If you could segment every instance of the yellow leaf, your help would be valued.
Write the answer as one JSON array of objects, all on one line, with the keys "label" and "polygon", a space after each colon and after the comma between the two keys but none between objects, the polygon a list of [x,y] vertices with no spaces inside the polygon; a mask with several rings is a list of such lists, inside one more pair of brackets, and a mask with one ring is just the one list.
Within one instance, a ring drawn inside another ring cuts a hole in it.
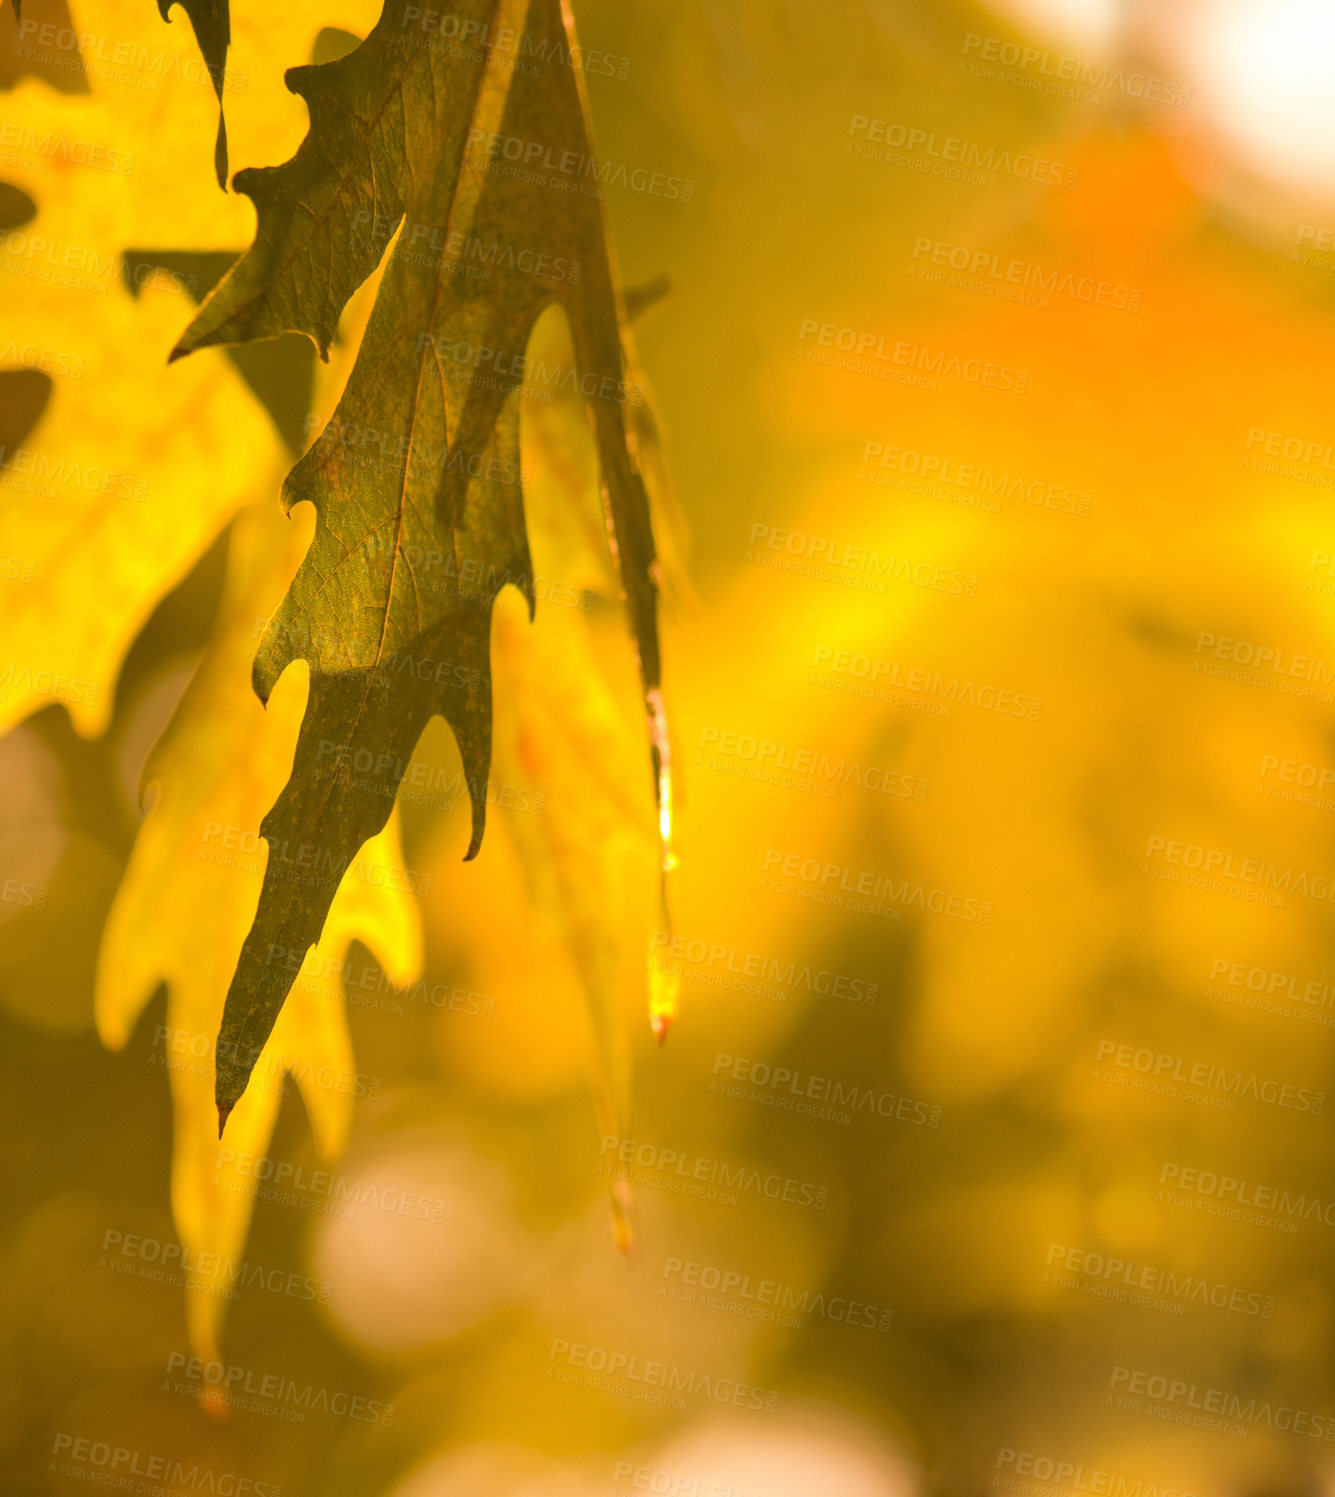
[{"label": "yellow leaf", "polygon": [[[166,356],[191,308],[190,287],[181,276],[139,265],[133,297],[121,259],[125,251],[240,250],[252,233],[250,202],[219,192],[206,163],[217,120],[217,103],[188,24],[164,25],[151,5],[101,0],[75,9],[75,27],[59,29],[61,38],[82,34],[90,94],[67,96],[30,77],[10,93],[4,176],[37,204],[37,217],[0,235],[0,370],[32,368],[51,380],[51,396],[34,430],[0,456],[0,550],[14,574],[0,611],[0,731],[54,700],[65,703],[79,732],[95,736],[108,724],[119,661],[161,596],[185,575],[244,502],[280,480],[285,454],[268,418],[225,356],[167,367]],[[318,25],[275,12],[263,17],[268,72],[258,70],[259,17],[238,17],[233,58],[258,71],[228,105],[233,148],[261,154],[278,140],[300,137],[305,110],[273,73],[308,59]],[[37,27],[19,45],[67,67],[75,57]],[[322,24],[369,24],[367,4],[346,0]],[[201,170],[183,172],[178,141],[200,141]]]},{"label": "yellow leaf", "polygon": [[[157,789],[104,932],[96,990],[97,1023],[104,1042],[119,1049],[160,982],[169,985],[166,1031],[155,1048],[169,1068],[175,1118],[172,1204],[187,1264],[187,1309],[191,1344],[199,1357],[217,1359],[224,1295],[240,1260],[253,1206],[254,1170],[243,1161],[264,1156],[290,1072],[297,1079],[321,1155],[334,1157],[345,1143],[355,1092],[363,1088],[355,1073],[337,972],[353,939],[367,944],[395,983],[406,984],[421,973],[421,937],[416,905],[382,870],[402,867],[395,819],[344,872],[316,955],[315,971],[334,974],[331,984],[300,978],[258,1064],[257,1081],[236,1111],[225,1149],[219,1144],[213,1096],[213,1046],[236,956],[253,917],[266,864],[266,847],[257,834],[261,817],[288,773],[306,694],[300,672],[291,673],[264,709],[251,690],[250,667],[256,633],[286,587],[309,541],[309,525],[284,519],[271,499],[245,510],[236,523],[223,612],[214,641],[145,771],[145,784]],[[294,878],[314,877],[308,850],[278,846],[267,857],[291,862]],[[308,956],[304,951],[274,955],[296,967]]]},{"label": "yellow leaf", "polygon": [[[529,400],[525,406],[526,512],[539,608],[533,625],[518,595],[508,591],[498,602],[492,634],[493,671],[497,679],[491,792],[503,811],[522,786],[541,799],[538,814],[515,808],[506,817],[535,911],[558,928],[586,1001],[592,1038],[591,1087],[600,1131],[620,1138],[627,1133],[631,1073],[626,1020],[646,1011],[647,945],[658,912],[660,844],[656,833],[651,779],[644,767],[634,657],[617,629],[599,630],[619,592],[599,507],[597,462],[592,438],[579,398],[571,394],[553,401]],[[535,332],[529,351],[536,363],[559,367],[574,358],[563,321],[550,315]],[[628,1187],[614,1181],[614,1217],[622,1249],[630,1248]]]}]

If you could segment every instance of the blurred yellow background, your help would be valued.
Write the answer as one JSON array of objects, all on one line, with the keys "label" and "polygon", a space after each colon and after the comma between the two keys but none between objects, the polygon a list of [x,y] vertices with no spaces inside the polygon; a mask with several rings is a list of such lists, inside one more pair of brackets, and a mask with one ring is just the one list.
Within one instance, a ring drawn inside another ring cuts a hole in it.
[{"label": "blurred yellow background", "polygon": [[[1326,392],[1335,327],[1335,30],[1326,8],[1296,1],[986,7],[943,0],[688,0],[669,9],[574,0],[602,156],[691,186],[675,195],[611,188],[605,201],[627,286],[669,273],[674,289],[636,324],[681,512],[679,580],[663,628],[678,796],[670,931],[653,901],[652,808],[631,661],[606,564],[587,540],[596,475],[578,412],[525,407],[534,570],[554,584],[530,629],[513,594],[496,608],[497,792],[481,857],[470,865],[456,749],[439,722],[418,747],[424,793],[399,797],[406,901],[351,906],[298,987],[290,1048],[318,1030],[325,1069],[270,1092],[269,1120],[200,1165],[241,1271],[224,1285],[172,1212],[173,1079],[204,1059],[177,995],[235,960],[201,923],[254,896],[239,865],[205,886],[184,833],[128,930],[106,921],[141,825],[137,785],[221,613],[253,632],[274,601],[240,596],[230,566],[266,533],[289,456],[272,412],[220,351],[162,364],[193,303],[178,285],[40,286],[22,227],[0,235],[0,366],[32,369],[31,347],[85,358],[33,425],[10,405],[0,499],[6,703],[0,967],[5,1272],[0,1283],[0,1492],[198,1491],[411,1497],[893,1497],[992,1491],[1258,1497],[1335,1491],[1331,1030],[1335,1023],[1335,426]],[[166,68],[126,85],[100,37],[195,56],[183,15],[70,0],[81,47],[65,47],[57,0],[1,12],[0,173],[106,256],[241,250],[254,215],[211,181],[213,92]],[[286,159],[306,125],[280,80],[329,26],[365,34],[374,5],[282,17],[237,4],[228,121],[234,167]],[[117,598],[103,548],[80,554],[78,510],[56,531],[13,452],[78,440],[151,485],[138,530],[107,539],[155,558],[137,596]],[[233,821],[240,851],[281,782],[296,697],[264,714],[218,685],[218,723],[271,738]],[[589,1102],[590,991],[630,1034],[635,1082],[619,1132]],[[645,1022],[645,947],[656,975],[680,979],[680,1016],[661,1050]],[[134,155],[131,172],[77,164],[39,142],[48,127]],[[103,636],[69,644],[63,619],[88,589],[107,588]],[[354,350],[360,302],[310,404],[327,418]],[[30,683],[67,665],[56,645],[97,667],[79,702]],[[608,1191],[630,1185],[636,1250],[626,1262],[609,1226]]]}]

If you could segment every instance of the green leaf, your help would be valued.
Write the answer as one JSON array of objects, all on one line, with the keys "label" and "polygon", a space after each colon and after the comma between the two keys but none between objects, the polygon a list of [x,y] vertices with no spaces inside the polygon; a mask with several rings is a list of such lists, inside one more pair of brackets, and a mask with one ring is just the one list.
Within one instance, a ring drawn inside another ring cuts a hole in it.
[{"label": "green leaf", "polygon": [[[257,241],[204,304],[174,353],[301,330],[327,351],[344,304],[398,234],[354,369],[335,417],[284,484],[284,506],[310,500],[318,513],[314,541],[258,648],[253,679],[263,700],[293,661],[310,663],[310,692],[290,780],[261,827],[271,851],[258,910],[227,998],[216,1063],[220,1125],[240,1096],[292,982],[287,954],[316,942],[343,868],[385,823],[419,735],[435,713],[454,731],[474,798],[470,859],[482,842],[491,735],[489,638],[492,603],[503,585],[516,585],[535,607],[520,480],[519,411],[523,381],[581,389],[598,446],[604,512],[640,664],[661,822],[667,826],[666,736],[660,699],[655,550],[635,431],[644,400],[607,237],[573,30],[559,0],[467,0],[457,14],[511,45],[460,46],[420,29],[408,0],[391,0],[363,45],[337,62],[290,70],[287,85],[309,102],[312,128],[293,159],[279,167],[239,172],[234,185],[256,201]],[[524,354],[535,321],[554,302],[569,322],[576,368],[529,367]]]}]

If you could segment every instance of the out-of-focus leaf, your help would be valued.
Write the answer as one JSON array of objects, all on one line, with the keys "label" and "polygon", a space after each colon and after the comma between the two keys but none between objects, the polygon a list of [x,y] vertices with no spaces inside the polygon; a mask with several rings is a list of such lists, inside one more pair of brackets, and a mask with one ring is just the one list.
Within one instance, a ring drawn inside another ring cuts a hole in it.
[{"label": "out-of-focus leaf", "polygon": [[[34,140],[122,141],[100,167],[34,155],[9,170],[40,210],[32,221],[0,238],[0,365],[20,366],[13,377],[48,379],[51,393],[38,422],[6,444],[0,481],[0,552],[20,560],[28,585],[9,588],[0,620],[0,726],[7,726],[54,700],[65,703],[77,728],[90,737],[106,727],[121,657],[160,597],[184,575],[267,473],[276,480],[283,452],[267,420],[236,374],[213,363],[178,379],[163,363],[171,328],[188,302],[189,282],[164,271],[149,271],[133,297],[121,276],[120,251],[129,239],[126,180],[106,163],[138,169],[137,140],[99,101],[56,96],[39,83],[24,83],[14,96]],[[181,226],[188,237],[194,219],[187,190],[182,192]]]},{"label": "out-of-focus leaf", "polygon": [[[168,28],[138,0],[102,0],[58,33],[112,35],[132,58],[151,57],[154,69],[94,69],[85,95],[56,94],[47,82],[25,78],[7,97],[8,113],[19,125],[4,164],[11,231],[0,237],[0,373],[50,381],[51,393],[39,423],[20,434],[0,415],[0,549],[27,582],[7,589],[0,617],[0,730],[53,701],[64,702],[78,731],[91,737],[106,728],[120,659],[160,598],[186,574],[241,505],[279,478],[283,453],[266,417],[235,370],[210,357],[197,367],[165,365],[184,310],[207,289],[207,279],[172,256],[235,253],[251,228],[250,206],[182,173],[175,143],[212,125],[213,92],[193,80],[200,66],[185,28]],[[261,19],[239,14],[233,27],[233,53],[258,83],[261,45],[288,59],[308,56],[320,24],[270,8]],[[234,98],[234,134],[248,151],[296,136],[291,95],[254,86]],[[374,6],[366,0],[329,0],[323,19],[354,27],[369,25]]]},{"label": "out-of-focus leaf", "polygon": [[[560,304],[570,324],[577,368],[564,373],[585,398],[598,445],[603,510],[638,653],[658,790],[667,817],[666,737],[659,685],[654,545],[632,411],[642,402],[605,231],[581,77],[576,67],[516,68],[507,50],[446,46],[416,24],[407,0],[391,0],[365,44],[343,59],[287,75],[311,110],[311,131],[293,159],[280,167],[239,173],[235,185],[256,201],[257,242],[206,302],[175,352],[304,330],[326,353],[342,306],[399,233],[358,360],[334,420],[286,481],[284,503],[313,502],[317,536],[256,654],[255,687],[265,700],[293,660],[310,662],[310,699],[291,779],[262,828],[271,844],[311,842],[346,857],[380,829],[422,729],[433,715],[445,716],[458,740],[473,799],[472,857],[482,837],[491,736],[489,639],[492,602],[507,582],[535,601],[519,480],[519,404],[528,336],[544,307]],[[303,950],[317,939],[329,904],[326,893],[268,879],[230,991],[220,1041],[217,1102],[225,1122],[281,1009],[291,978],[265,959],[272,946]],[[570,17],[558,0],[468,0],[462,17],[525,40],[522,56],[559,57],[575,49]],[[542,175],[509,165],[511,141],[579,164],[581,191],[554,190]],[[481,284],[462,274],[461,244],[497,248]],[[519,252],[532,246],[553,257],[550,272],[538,275]],[[380,767],[370,779],[347,773],[364,756]]]},{"label": "out-of-focus leaf", "polygon": [[[236,345],[227,350],[228,357],[269,414],[292,456],[299,456],[304,449],[315,381],[315,353],[309,341],[295,333],[256,346]],[[226,251],[127,250],[122,255],[122,276],[134,296],[141,284],[156,271],[165,271],[198,288],[197,302],[213,288],[239,256]]]},{"label": "out-of-focus leaf", "polygon": [[[646,1007],[647,942],[657,914],[659,848],[649,802],[636,773],[643,747],[598,651],[592,605],[616,599],[616,575],[600,524],[597,458],[579,397],[569,394],[544,402],[530,386],[524,411],[526,515],[534,552],[537,591],[547,604],[531,625],[516,599],[501,599],[493,631],[493,666],[498,683],[494,737],[493,794],[502,806],[513,800],[522,807],[506,815],[506,831],[514,840],[532,908],[541,922],[557,929],[579,982],[589,1017],[591,1090],[599,1128],[604,1136],[627,1137],[631,1094],[627,1016]],[[549,317],[535,333],[529,350],[536,362],[555,366],[569,364],[572,354],[566,327]],[[614,1178],[612,1203],[618,1240],[624,1251],[631,1249],[630,1185]]]},{"label": "out-of-focus leaf", "polygon": [[23,26],[24,8],[20,0],[14,0],[11,7],[0,6],[0,89],[10,89],[24,76],[39,76],[48,86],[67,94],[85,94],[90,90],[81,59],[77,52],[71,57],[53,57],[23,43],[37,26],[50,25],[57,35],[73,24],[66,0],[31,0],[27,8],[27,28]]},{"label": "out-of-focus leaf", "polygon": [[[238,1157],[264,1155],[290,1071],[303,1095],[317,1146],[325,1157],[339,1153],[347,1136],[356,1082],[338,978],[332,992],[299,979],[261,1062],[262,1076],[236,1115],[227,1152],[217,1146],[211,1051],[228,981],[258,897],[266,854],[257,834],[260,815],[288,771],[304,691],[297,674],[285,681],[265,712],[249,687],[249,663],[256,631],[290,579],[308,538],[307,526],[285,521],[268,499],[244,511],[235,526],[223,614],[211,647],[144,771],[145,787],[156,792],[104,933],[96,991],[97,1022],[105,1043],[120,1048],[160,982],[168,984],[167,1032],[153,1052],[169,1066],[175,1121],[172,1203],[178,1231],[188,1255],[187,1310],[192,1345],[200,1357],[216,1358],[224,1297],[242,1254],[252,1210],[251,1181],[239,1175]],[[389,824],[331,888],[332,907],[319,948],[319,972],[336,972],[354,938],[368,946],[395,981],[404,984],[419,975],[421,938],[416,906],[399,881],[384,875],[402,865],[396,821]],[[291,878],[308,877],[306,850],[292,847],[270,851]],[[303,949],[270,957],[297,970],[308,953]]]}]

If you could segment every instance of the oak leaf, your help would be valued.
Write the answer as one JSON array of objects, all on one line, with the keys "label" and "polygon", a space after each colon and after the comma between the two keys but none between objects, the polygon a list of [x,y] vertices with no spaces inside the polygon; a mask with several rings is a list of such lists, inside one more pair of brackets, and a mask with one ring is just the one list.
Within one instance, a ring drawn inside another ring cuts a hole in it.
[{"label": "oak leaf", "polygon": [[[333,862],[347,859],[383,826],[420,734],[434,714],[454,730],[473,799],[471,858],[481,843],[491,742],[489,635],[493,600],[509,584],[536,605],[520,482],[519,415],[523,382],[580,389],[596,436],[603,514],[637,651],[658,794],[666,820],[669,797],[656,625],[657,563],[633,414],[643,400],[602,215],[600,186],[569,11],[557,0],[466,0],[457,14],[487,40],[469,48],[422,29],[423,8],[393,0],[359,49],[331,64],[290,70],[288,86],[308,101],[312,128],[294,158],[280,167],[239,172],[234,185],[256,202],[257,241],[199,311],[173,356],[214,345],[305,331],[326,354],[343,304],[394,243],[357,361],[336,414],[284,485],[284,506],[310,501],[316,510],[315,539],[258,648],[253,679],[263,701],[296,659],[310,663],[310,694],[290,780],[261,828],[270,845],[314,844]],[[329,904],[328,891],[269,875],[228,996],[218,1051],[217,1100],[221,1125],[241,1095],[290,987],[290,975],[269,959],[273,949],[304,950],[318,940]],[[540,314],[556,304],[569,322],[576,368],[542,369],[526,358],[527,339]]]},{"label": "oak leaf", "polygon": [[[534,928],[541,923],[557,931],[588,1010],[587,1068],[598,1131],[604,1136],[629,1137],[631,1060],[627,1016],[644,1011],[657,970],[645,964],[649,939],[659,916],[656,872],[662,854],[647,798],[635,775],[642,749],[635,718],[624,713],[626,694],[618,688],[634,679],[623,657],[626,646],[608,616],[617,595],[616,571],[602,532],[597,457],[579,397],[563,390],[550,402],[527,389],[524,414],[525,517],[535,559],[535,587],[545,606],[532,624],[515,598],[501,598],[493,629],[493,664],[498,690],[494,726],[494,782],[506,807],[506,787],[528,786],[541,798],[541,814],[505,810],[505,828],[518,852]],[[554,367],[570,364],[567,329],[550,316],[535,331],[529,349]],[[632,1249],[630,1184],[611,1180],[615,1235],[623,1251]],[[649,1000],[650,1014],[664,1023],[670,1016]]]},{"label": "oak leaf", "polygon": [[[420,976],[421,936],[416,903],[402,881],[386,875],[403,864],[395,819],[335,883],[330,914],[313,961],[304,950],[286,956],[294,974],[305,966],[268,1044],[257,1080],[235,1117],[226,1150],[216,1140],[211,1051],[231,971],[255,909],[267,854],[258,836],[259,819],[287,773],[304,694],[298,672],[286,679],[265,712],[250,689],[249,667],[256,631],[291,578],[305,543],[304,526],[287,524],[267,498],[241,512],[233,531],[223,609],[214,640],[144,771],[145,789],[154,796],[104,930],[95,994],[96,1019],[103,1042],[120,1049],[160,983],[168,986],[167,1015],[153,1053],[168,1069],[175,1117],[171,1207],[185,1254],[187,1323],[193,1351],[204,1360],[216,1360],[223,1311],[233,1284],[247,1281],[242,1256],[257,1185],[245,1162],[265,1157],[290,1072],[303,1096],[318,1150],[327,1159],[342,1152],[355,1097],[371,1085],[357,1075],[343,1009],[342,967],[353,939],[369,947],[390,979],[400,987]],[[269,851],[293,867],[303,862],[301,849]]]},{"label": "oak leaf", "polygon": [[[48,395],[38,421],[0,455],[0,554],[18,559],[27,582],[9,583],[0,619],[0,730],[53,701],[64,702],[79,732],[92,736],[106,728],[121,658],[161,596],[179,581],[269,472],[277,477],[284,452],[267,418],[234,370],[217,360],[180,380],[163,367],[163,350],[188,303],[189,282],[164,272],[147,272],[137,287],[123,275],[122,252],[139,232],[159,232],[151,212],[137,223],[134,208],[152,175],[136,148],[144,141],[100,95],[70,98],[27,79],[10,95],[26,141],[124,142],[99,166],[26,151],[17,153],[9,174],[38,207],[35,217],[0,238],[0,366],[44,382]],[[178,193],[180,244],[209,239],[188,190]]]},{"label": "oak leaf", "polygon": [[[198,63],[186,28],[166,26],[138,0],[99,0],[75,7],[72,33],[111,36],[133,56],[153,58],[154,70],[91,67],[84,94],[61,93],[39,78],[25,77],[5,95],[9,131],[0,254],[0,557],[7,558],[0,611],[0,732],[53,701],[64,703],[78,731],[92,737],[108,725],[121,658],[161,597],[184,577],[242,505],[281,475],[284,449],[232,360],[217,356],[169,368],[163,363],[189,307],[208,287],[165,263],[168,255],[237,252],[248,234],[250,206],[183,171],[175,141],[211,128],[212,91],[189,80]],[[233,24],[234,54],[258,78],[262,41],[289,57],[310,56],[318,25],[270,8],[261,23],[243,11]],[[298,135],[300,105],[288,93],[255,86],[235,102],[234,133],[247,150]],[[367,0],[327,0],[325,18],[365,29],[374,10]],[[32,394],[38,419],[28,423],[16,397]]]}]

